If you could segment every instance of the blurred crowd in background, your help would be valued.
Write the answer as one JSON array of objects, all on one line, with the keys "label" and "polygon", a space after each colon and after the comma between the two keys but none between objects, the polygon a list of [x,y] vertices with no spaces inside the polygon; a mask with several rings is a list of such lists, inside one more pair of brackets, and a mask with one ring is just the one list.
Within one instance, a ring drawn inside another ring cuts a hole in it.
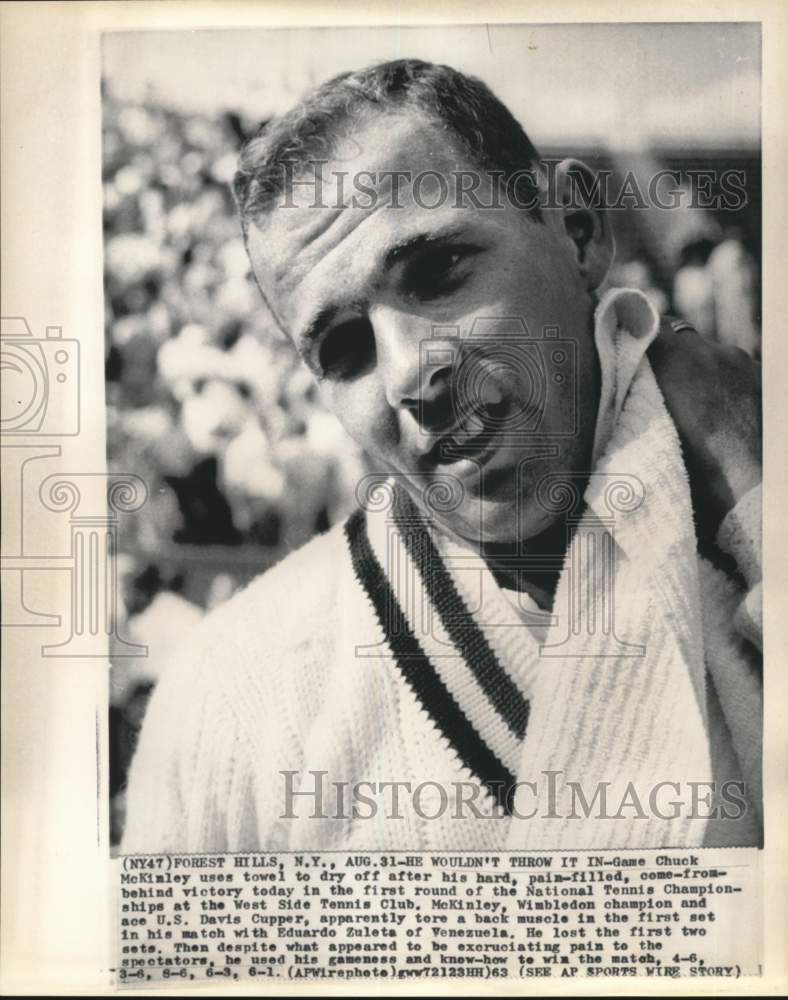
[{"label": "blurred crowd in background", "polygon": [[[230,190],[239,145],[260,124],[233,113],[198,115],[169,110],[153,102],[119,100],[106,90],[103,116],[107,415],[109,460],[112,470],[143,476],[150,498],[138,514],[123,516],[119,565],[123,599],[121,636],[149,647],[148,657],[113,663],[110,740],[113,841],[122,831],[126,772],[147,699],[173,649],[209,610],[283,555],[345,516],[354,507],[354,489],[364,462],[335,419],[321,407],[313,381],[269,319],[251,277]],[[739,218],[726,219],[700,212],[671,228],[669,241],[654,249],[634,212],[616,218],[619,255],[609,283],[644,289],[660,310],[684,315],[703,335],[736,344],[757,358],[760,350],[757,197]]]},{"label": "blurred crowd in background", "polygon": [[115,840],[121,830],[125,773],[146,700],[173,648],[209,609],[229,597],[238,586],[351,511],[362,461],[334,417],[319,405],[314,382],[270,320],[251,277],[229,186],[243,135],[254,127],[233,115],[189,117],[158,107],[115,101],[108,93],[104,105],[104,213],[108,453],[111,470],[135,472],[146,480],[150,496],[139,514],[124,516],[119,561],[124,637],[148,647],[148,657],[114,662],[112,673],[111,775]]}]

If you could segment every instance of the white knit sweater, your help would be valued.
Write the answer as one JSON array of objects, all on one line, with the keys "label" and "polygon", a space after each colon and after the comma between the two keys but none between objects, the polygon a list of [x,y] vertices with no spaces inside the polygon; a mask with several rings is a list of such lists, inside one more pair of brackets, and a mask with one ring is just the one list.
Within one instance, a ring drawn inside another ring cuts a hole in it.
[{"label": "white knit sweater", "polygon": [[[596,312],[596,338],[603,376],[594,465],[581,518],[559,578],[552,615],[546,616],[525,599],[515,608],[480,559],[420,519],[404,495],[389,485],[371,491],[367,509],[293,554],[207,617],[168,669],[154,692],[130,775],[123,852],[183,852],[315,849],[527,849],[756,845],[761,839],[760,492],[753,489],[724,520],[716,543],[737,562],[738,574],[726,575],[697,554],[688,482],[678,439],[644,352],[660,322],[642,295],[622,290],[607,295]],[[377,816],[362,803],[354,818],[352,790],[337,804],[331,782],[372,782],[361,790],[377,804]],[[713,806],[735,812],[719,789],[729,780],[747,809],[741,818],[707,818]],[[315,795],[291,799],[291,818],[284,818],[286,780],[298,791],[323,787],[322,818],[313,818]],[[396,810],[386,781],[421,786],[417,799],[401,788]],[[475,811],[454,804],[462,782],[466,799],[475,793]],[[557,483],[546,499],[559,505],[571,495]],[[591,812],[571,793],[570,781],[580,787]]]}]

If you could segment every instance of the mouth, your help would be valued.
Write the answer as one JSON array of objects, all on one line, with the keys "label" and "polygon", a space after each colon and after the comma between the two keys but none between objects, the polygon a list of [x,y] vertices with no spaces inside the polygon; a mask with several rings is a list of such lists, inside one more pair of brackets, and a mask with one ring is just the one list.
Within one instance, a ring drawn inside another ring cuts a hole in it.
[{"label": "mouth", "polygon": [[501,408],[488,407],[471,415],[458,427],[454,427],[451,432],[439,436],[422,458],[422,464],[427,470],[444,472],[463,477],[477,473],[496,453],[499,443],[501,414],[495,411]]}]

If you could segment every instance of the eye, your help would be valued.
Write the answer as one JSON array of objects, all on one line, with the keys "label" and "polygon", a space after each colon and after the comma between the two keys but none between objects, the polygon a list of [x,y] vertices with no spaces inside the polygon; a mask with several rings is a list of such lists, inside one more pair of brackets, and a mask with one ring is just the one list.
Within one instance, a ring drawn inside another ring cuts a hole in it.
[{"label": "eye", "polygon": [[342,324],[328,331],[320,345],[318,354],[320,368],[324,376],[345,379],[356,377],[368,368],[375,360],[376,352],[373,328],[368,320],[359,318]]},{"label": "eye", "polygon": [[448,245],[428,249],[413,260],[409,266],[405,279],[408,291],[422,300],[428,300],[449,294],[462,286],[469,276],[469,270],[464,264],[478,250],[472,247],[452,245]]}]

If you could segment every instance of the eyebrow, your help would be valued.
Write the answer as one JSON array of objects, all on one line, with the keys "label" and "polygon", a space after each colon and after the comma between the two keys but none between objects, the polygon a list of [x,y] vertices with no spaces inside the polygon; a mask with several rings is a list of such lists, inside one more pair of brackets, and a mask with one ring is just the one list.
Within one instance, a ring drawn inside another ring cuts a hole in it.
[{"label": "eyebrow", "polygon": [[297,338],[297,345],[302,352],[319,338],[324,329],[332,323],[338,311],[338,306],[327,306],[320,309],[310,320]]},{"label": "eyebrow", "polygon": [[440,229],[427,233],[419,233],[404,238],[388,248],[384,256],[384,267],[389,268],[418,253],[426,247],[433,245],[440,245],[450,241],[465,232],[467,227],[459,223],[447,224]]},{"label": "eyebrow", "polygon": [[[388,270],[423,251],[427,247],[435,245],[439,246],[455,239],[466,231],[467,227],[461,223],[448,223],[440,229],[426,233],[418,233],[406,236],[388,247],[383,254],[383,262],[381,270]],[[357,300],[341,305],[328,305],[321,308],[307,322],[295,341],[303,352],[315,341],[334,320],[340,309],[351,308],[358,308],[361,302]]]}]

